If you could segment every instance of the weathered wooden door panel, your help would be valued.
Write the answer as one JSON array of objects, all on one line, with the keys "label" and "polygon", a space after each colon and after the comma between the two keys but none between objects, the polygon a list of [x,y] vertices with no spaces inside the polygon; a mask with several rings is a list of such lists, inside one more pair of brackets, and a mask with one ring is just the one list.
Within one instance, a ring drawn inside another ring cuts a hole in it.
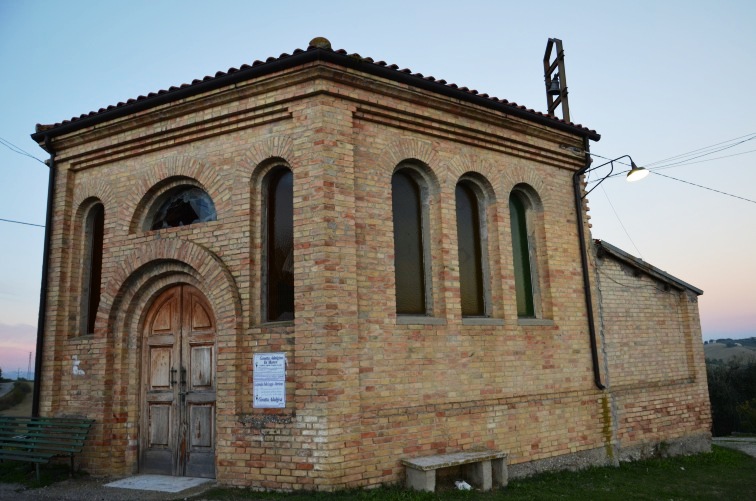
[{"label": "weathered wooden door panel", "polygon": [[199,291],[187,284],[170,289],[159,296],[146,316],[143,367],[144,392],[142,401],[141,472],[148,473],[197,476],[215,478],[215,326],[210,307]]}]

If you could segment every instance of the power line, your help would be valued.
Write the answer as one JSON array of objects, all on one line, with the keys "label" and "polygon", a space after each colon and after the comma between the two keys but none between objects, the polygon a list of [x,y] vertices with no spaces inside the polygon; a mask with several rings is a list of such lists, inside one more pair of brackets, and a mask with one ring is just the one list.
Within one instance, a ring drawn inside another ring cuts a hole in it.
[{"label": "power line", "polygon": [[725,144],[745,138],[749,138],[729,147],[735,146],[744,142],[754,139],[756,136],[756,132],[738,137],[718,143],[677,155],[653,162],[644,166],[647,168],[654,165],[676,159],[693,154],[703,151]]},{"label": "power line", "polygon": [[756,152],[756,150],[748,150],[748,151],[717,157],[709,159],[701,160],[694,162],[687,162],[683,163],[650,168],[649,170],[654,171],[683,166],[686,165],[690,165],[712,161],[746,154]]},{"label": "power line", "polygon": [[[689,162],[689,161],[729,149],[749,141],[756,139],[756,132],[741,136],[684,153],[665,158],[654,162],[641,164],[650,171],[660,170],[672,167],[698,163],[701,162]],[[750,150],[745,152],[704,160],[709,161],[740,155],[752,152],[756,150]],[[627,170],[611,174],[607,178],[616,177],[629,171]],[[612,159],[591,152],[589,155],[608,160]],[[690,157],[669,164],[657,165],[661,163],[683,158]],[[617,161],[618,164],[624,165],[630,167],[629,163]],[[691,157],[689,156],[703,151],[707,152]],[[712,150],[712,149],[722,145],[728,145],[723,147]],[[734,144],[733,141],[739,141]]]},{"label": "power line", "polygon": [[39,227],[43,228],[46,226],[33,223],[24,222],[20,221],[5,219],[0,218],[0,221],[10,223],[25,225]]},{"label": "power line", "polygon": [[743,197],[735,195],[701,185],[680,179],[670,176],[654,171],[649,171],[653,174],[657,175],[695,186],[704,189],[735,198],[752,203],[756,204],[756,201]]},{"label": "power line", "polygon": [[[710,151],[695,156],[689,157],[690,154],[681,155],[677,158],[684,157],[688,157],[683,160],[669,164],[665,164],[648,169],[653,170],[682,164],[691,160],[704,157],[715,153],[729,149],[749,141],[756,139],[756,134],[754,136],[739,142]],[[657,164],[662,162],[656,162]]]},{"label": "power line", "polygon": [[619,223],[626,235],[641,258],[643,258],[642,254],[628,232],[621,220],[609,197],[602,184],[601,188],[607,200]]},{"label": "power line", "polygon": [[31,158],[45,165],[46,165],[44,161],[36,157],[10,142],[10,141],[4,139],[4,138],[0,137],[0,144],[1,144],[17,154]]}]

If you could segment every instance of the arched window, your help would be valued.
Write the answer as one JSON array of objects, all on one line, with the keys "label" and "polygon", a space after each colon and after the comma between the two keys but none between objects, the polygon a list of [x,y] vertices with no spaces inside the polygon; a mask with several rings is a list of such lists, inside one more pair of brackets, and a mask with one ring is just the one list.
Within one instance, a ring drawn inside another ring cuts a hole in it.
[{"label": "arched window", "polygon": [[490,315],[490,299],[488,295],[488,269],[486,261],[486,243],[485,216],[483,199],[480,195],[480,188],[472,181],[464,179],[457,183],[455,191],[459,266],[461,304],[463,317],[484,317]]},{"label": "arched window", "polygon": [[531,209],[530,203],[523,194],[514,190],[510,195],[509,202],[515,282],[517,310],[518,318],[536,318],[536,302],[534,292],[534,282],[537,282],[536,278],[534,243],[531,234],[528,213]]},{"label": "arched window", "polygon": [[84,235],[85,241],[82,280],[82,289],[80,311],[80,331],[82,335],[90,334],[94,332],[95,321],[101,294],[102,260],[104,229],[104,206],[99,202],[89,210],[86,217],[84,227]]},{"label": "arched window", "polygon": [[428,240],[425,209],[427,189],[419,174],[410,168],[404,168],[397,171],[392,178],[392,202],[395,262],[396,304],[397,315],[429,315],[429,302],[430,296],[428,278],[430,261],[426,244]]},{"label": "arched window", "polygon": [[278,167],[267,174],[265,181],[265,227],[264,234],[266,242],[264,248],[266,253],[264,275],[265,290],[263,307],[267,321],[282,321],[294,319],[294,266],[293,243],[293,174],[288,168]]},{"label": "arched window", "polygon": [[201,222],[217,220],[216,210],[213,202],[209,195],[201,188],[190,185],[181,185],[169,190],[158,198],[155,203],[156,210],[151,211],[152,216],[149,228],[151,230],[183,226]]}]

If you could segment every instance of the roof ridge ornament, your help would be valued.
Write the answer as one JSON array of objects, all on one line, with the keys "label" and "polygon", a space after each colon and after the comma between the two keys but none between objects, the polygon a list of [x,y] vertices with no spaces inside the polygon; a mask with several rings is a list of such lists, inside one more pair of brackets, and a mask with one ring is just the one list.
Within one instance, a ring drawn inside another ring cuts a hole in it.
[{"label": "roof ridge ornament", "polygon": [[330,42],[327,38],[323,37],[315,37],[309,42],[309,46],[321,49],[332,50],[332,47]]}]

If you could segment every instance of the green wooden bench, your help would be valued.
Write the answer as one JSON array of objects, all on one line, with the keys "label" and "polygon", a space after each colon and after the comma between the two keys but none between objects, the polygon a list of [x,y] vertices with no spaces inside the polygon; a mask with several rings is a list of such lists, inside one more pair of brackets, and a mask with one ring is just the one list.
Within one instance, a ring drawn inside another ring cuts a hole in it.
[{"label": "green wooden bench", "polygon": [[74,455],[81,452],[88,433],[94,421],[89,419],[41,417],[20,417],[0,416],[0,460],[11,460],[35,463],[37,481],[40,477],[39,464],[46,464],[54,457],[66,456],[70,458],[70,472],[74,473]]}]

